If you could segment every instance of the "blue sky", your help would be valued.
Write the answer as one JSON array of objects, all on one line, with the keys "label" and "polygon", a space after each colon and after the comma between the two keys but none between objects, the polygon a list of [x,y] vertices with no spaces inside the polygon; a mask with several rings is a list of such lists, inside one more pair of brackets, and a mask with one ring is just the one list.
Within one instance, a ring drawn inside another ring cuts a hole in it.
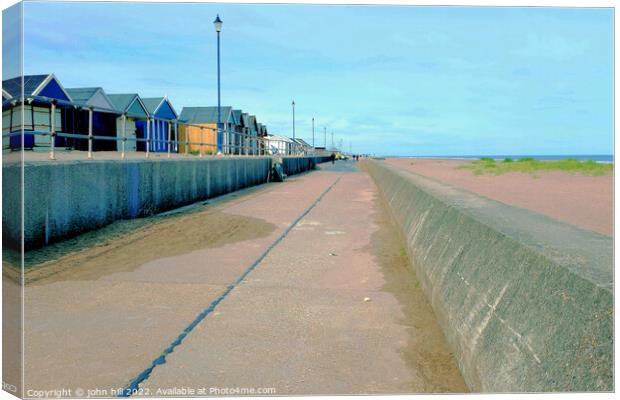
[{"label": "blue sky", "polygon": [[353,143],[353,151],[395,155],[538,154],[612,154],[613,139],[613,10],[605,9],[511,8],[191,4],[97,3],[30,3],[24,7],[24,69],[26,74],[54,72],[65,86],[102,86],[108,93],[137,92],[144,97],[168,95],[179,112],[183,106],[215,105],[217,101],[216,74],[216,42],[212,22],[217,12],[224,22],[222,37],[222,102],[255,114],[273,133],[291,135],[291,99],[296,99],[296,135],[311,141],[311,117],[316,117],[316,145],[323,145],[323,126],[335,134],[336,142],[342,139],[346,151]]}]

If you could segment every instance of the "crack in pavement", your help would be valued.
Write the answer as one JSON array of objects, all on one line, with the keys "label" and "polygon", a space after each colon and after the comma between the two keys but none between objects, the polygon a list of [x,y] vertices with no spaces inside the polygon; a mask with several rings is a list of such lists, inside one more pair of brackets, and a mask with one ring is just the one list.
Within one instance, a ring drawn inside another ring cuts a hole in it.
[{"label": "crack in pavement", "polygon": [[118,397],[128,397],[138,393],[140,384],[149,378],[152,372],[157,366],[165,363],[167,355],[171,354],[183,341],[188,334],[203,320],[214,311],[217,306],[231,293],[234,288],[244,281],[244,280],[262,261],[299,223],[306,215],[316,207],[323,198],[340,180],[342,176],[341,174],[325,191],[321,193],[317,199],[294,221],[285,230],[239,277],[235,282],[227,286],[223,293],[219,296],[190,323],[168,347],[166,347],[160,355],[152,361],[151,365],[141,372],[124,387],[121,393]]}]

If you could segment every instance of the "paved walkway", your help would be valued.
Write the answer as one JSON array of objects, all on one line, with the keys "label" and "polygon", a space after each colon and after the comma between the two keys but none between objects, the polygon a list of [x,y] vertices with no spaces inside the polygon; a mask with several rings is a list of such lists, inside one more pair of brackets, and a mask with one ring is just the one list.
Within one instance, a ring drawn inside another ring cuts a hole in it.
[{"label": "paved walkway", "polygon": [[[38,268],[26,290],[26,388],[44,390],[64,388],[96,390],[95,395],[114,395],[111,389],[135,388],[138,395],[163,396],[194,390],[194,394],[215,394],[216,388],[269,388],[271,394],[462,392],[466,389],[431,310],[410,270],[398,235],[380,205],[375,186],[366,174],[356,170],[354,162],[323,165],[319,171],[294,177],[283,184],[270,184],[219,202],[173,214],[129,232],[124,230],[92,247],[72,250],[58,260]],[[197,244],[189,240],[203,234]],[[179,243],[189,243],[179,252]]]}]

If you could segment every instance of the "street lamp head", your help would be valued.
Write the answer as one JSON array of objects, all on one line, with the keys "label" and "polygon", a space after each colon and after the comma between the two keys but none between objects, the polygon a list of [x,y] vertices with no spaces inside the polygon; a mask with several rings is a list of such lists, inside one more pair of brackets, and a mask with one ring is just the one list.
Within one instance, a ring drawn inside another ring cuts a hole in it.
[{"label": "street lamp head", "polygon": [[291,106],[295,106],[295,101],[293,100],[291,104],[293,105]]},{"label": "street lamp head", "polygon": [[216,18],[213,23],[214,23],[214,26],[217,33],[221,32],[223,23],[218,14]]}]

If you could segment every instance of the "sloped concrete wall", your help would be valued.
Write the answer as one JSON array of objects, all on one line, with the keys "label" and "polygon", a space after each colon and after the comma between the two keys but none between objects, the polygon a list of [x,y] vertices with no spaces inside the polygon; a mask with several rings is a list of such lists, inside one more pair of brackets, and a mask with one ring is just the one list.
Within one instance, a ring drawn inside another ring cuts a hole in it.
[{"label": "sloped concrete wall", "polygon": [[405,233],[411,263],[453,349],[466,382],[473,391],[490,392],[574,391],[613,391],[613,238],[576,228],[525,210],[512,207],[391,167],[380,161],[369,161],[366,166],[387,202],[394,218]]},{"label": "sloped concrete wall", "polygon": [[[267,182],[272,163],[271,157],[241,157],[237,158],[219,158],[154,160],[48,161],[24,163],[24,241],[26,249],[34,248],[102,227],[116,220],[143,217],[251,186]],[[20,213],[5,209],[3,213],[3,240],[6,245],[20,249]],[[296,158],[292,162],[285,158],[285,162],[292,166],[288,173],[293,174],[312,168],[316,159]],[[19,181],[20,164],[3,165],[4,183]],[[4,185],[2,193],[17,196],[20,192]]]}]

